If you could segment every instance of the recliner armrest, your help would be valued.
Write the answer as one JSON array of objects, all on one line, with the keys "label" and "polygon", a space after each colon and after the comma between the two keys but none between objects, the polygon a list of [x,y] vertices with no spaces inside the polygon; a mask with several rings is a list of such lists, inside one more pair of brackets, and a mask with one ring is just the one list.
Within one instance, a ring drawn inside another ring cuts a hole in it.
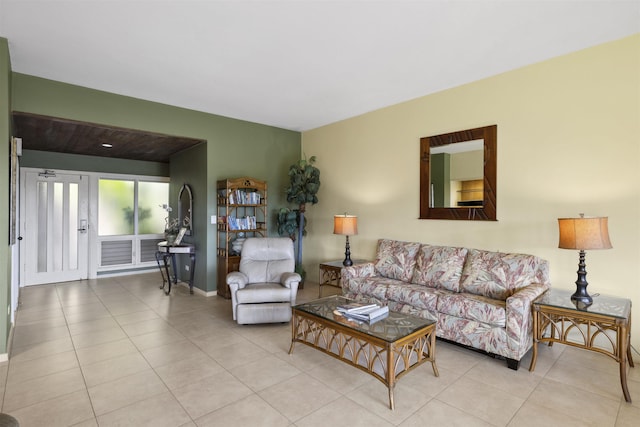
[{"label": "recliner armrest", "polygon": [[281,277],[281,284],[288,288],[292,288],[293,283],[298,283],[301,281],[301,277],[298,273],[288,272],[287,273],[283,273]]},{"label": "recliner armrest", "polygon": [[248,277],[244,274],[240,272],[232,272],[226,275],[226,283],[231,286],[232,285],[236,285],[238,289],[242,289],[243,288],[247,285],[248,281]]}]

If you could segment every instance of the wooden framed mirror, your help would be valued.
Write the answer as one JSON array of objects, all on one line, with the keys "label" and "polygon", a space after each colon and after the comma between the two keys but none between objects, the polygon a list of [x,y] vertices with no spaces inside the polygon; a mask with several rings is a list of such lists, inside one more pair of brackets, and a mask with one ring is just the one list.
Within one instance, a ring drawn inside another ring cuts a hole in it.
[{"label": "wooden framed mirror", "polygon": [[481,220],[496,221],[497,175],[497,125],[483,127],[420,138],[420,219]]},{"label": "wooden framed mirror", "polygon": [[180,223],[180,227],[186,228],[185,235],[193,236],[193,224],[192,220],[193,204],[193,200],[191,188],[188,184],[184,184],[181,188],[178,195],[178,216]]}]

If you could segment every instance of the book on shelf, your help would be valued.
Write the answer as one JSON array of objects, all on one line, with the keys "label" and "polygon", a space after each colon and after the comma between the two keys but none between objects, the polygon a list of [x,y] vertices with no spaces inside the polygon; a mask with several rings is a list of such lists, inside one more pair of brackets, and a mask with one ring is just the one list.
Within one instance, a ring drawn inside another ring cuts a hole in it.
[{"label": "book on shelf", "polygon": [[259,192],[255,191],[248,192],[244,190],[236,190],[234,191],[230,191],[228,195],[228,200],[229,204],[255,204],[257,205],[261,203],[261,195]]},{"label": "book on shelf", "polygon": [[229,230],[253,230],[257,229],[257,221],[255,216],[246,216],[242,218],[237,218],[234,216],[229,216],[227,219]]}]

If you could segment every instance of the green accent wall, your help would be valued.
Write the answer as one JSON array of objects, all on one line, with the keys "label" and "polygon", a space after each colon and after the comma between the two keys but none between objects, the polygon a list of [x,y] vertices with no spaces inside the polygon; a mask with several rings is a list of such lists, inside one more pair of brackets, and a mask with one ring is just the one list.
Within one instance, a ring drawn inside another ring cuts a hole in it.
[{"label": "green accent wall", "polygon": [[[207,143],[202,143],[172,156],[170,163],[170,206],[174,209],[172,217],[178,216],[178,198],[180,190],[185,183],[191,187],[193,198],[193,210],[192,214],[193,224],[193,235],[183,237],[183,242],[194,244],[196,248],[206,247],[208,227],[207,216],[207,194],[209,190],[204,180],[197,178],[207,174]],[[205,259],[200,259],[200,250],[196,255],[196,266],[194,276],[194,284],[207,283]],[[177,268],[180,279],[186,282],[189,278],[189,273],[185,270],[184,265],[190,262],[188,255],[177,255]],[[215,240],[213,233],[210,237]],[[211,256],[216,256],[214,251]]]},{"label": "green accent wall", "polygon": [[[176,197],[180,187],[186,180],[192,185],[194,192],[194,223],[197,248],[196,277],[195,286],[205,291],[216,291],[216,249],[215,226],[210,224],[210,218],[216,211],[215,187],[217,180],[230,177],[251,176],[268,182],[268,202],[270,235],[275,231],[274,211],[287,204],[284,193],[288,180],[287,167],[301,158],[301,134],[298,132],[114,94],[13,72],[11,80],[12,95],[11,104],[13,110],[23,112],[199,139],[206,141],[204,145],[194,148],[195,152],[174,156],[169,167],[171,180],[170,193]],[[81,159],[63,158],[70,170],[83,170]],[[34,153],[29,153],[29,162],[35,162]]]},{"label": "green accent wall", "polygon": [[5,207],[0,210],[0,259],[6,268],[0,269],[0,354],[7,353],[7,343],[11,328],[9,310],[4,308],[10,306],[11,296],[11,279],[12,275],[11,254],[11,247],[9,243],[9,216],[10,160],[10,147],[9,142],[11,137],[10,120],[10,111],[11,99],[10,95],[11,81],[11,66],[7,39],[0,37],[0,153],[5,153],[0,164],[0,205]]}]

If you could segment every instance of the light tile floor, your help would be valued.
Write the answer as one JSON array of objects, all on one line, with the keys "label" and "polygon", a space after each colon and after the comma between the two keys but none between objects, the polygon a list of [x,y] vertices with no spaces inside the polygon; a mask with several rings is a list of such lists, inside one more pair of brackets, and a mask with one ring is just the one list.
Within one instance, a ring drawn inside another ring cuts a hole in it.
[{"label": "light tile floor", "polygon": [[[0,364],[0,389],[3,393],[2,411],[16,417],[22,426],[298,426],[514,426],[637,426],[640,421],[640,356],[634,354],[639,366],[629,371],[629,386],[634,403],[629,405],[622,397],[617,366],[609,357],[561,345],[541,346],[536,372],[528,372],[529,354],[518,371],[509,370],[504,362],[438,340],[436,354],[440,377],[435,377],[427,363],[401,379],[395,388],[396,411],[389,411],[385,385],[363,372],[303,345],[297,345],[293,354],[289,356],[290,324],[238,326],[231,319],[230,300],[189,294],[185,286],[174,287],[171,297],[159,290],[160,275],[150,274],[22,288],[9,362]],[[317,298],[318,284],[308,283],[299,293],[298,302]]]}]

